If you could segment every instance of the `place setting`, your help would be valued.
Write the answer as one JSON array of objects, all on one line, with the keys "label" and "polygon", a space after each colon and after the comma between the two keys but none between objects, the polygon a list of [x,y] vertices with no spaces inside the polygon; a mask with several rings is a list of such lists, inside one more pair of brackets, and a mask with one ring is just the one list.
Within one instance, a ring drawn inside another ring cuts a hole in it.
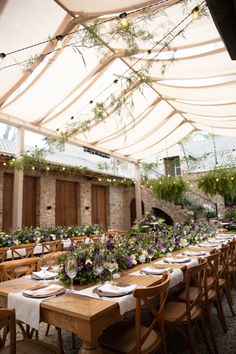
[{"label": "place setting", "polygon": [[185,251],[180,254],[184,256],[195,257],[199,257],[208,255],[210,253],[203,251],[193,251],[189,250],[191,251]]},{"label": "place setting", "polygon": [[137,286],[136,284],[127,284],[129,285],[121,284],[117,284],[113,282],[107,282],[103,284],[98,286],[93,289],[93,293],[98,295],[100,297],[119,297],[131,294],[133,291]]},{"label": "place setting", "polygon": [[59,285],[55,284],[46,285],[40,284],[42,285],[37,285],[23,291],[22,290],[22,294],[23,296],[32,298],[41,299],[56,296],[65,293],[66,289],[64,286]]}]

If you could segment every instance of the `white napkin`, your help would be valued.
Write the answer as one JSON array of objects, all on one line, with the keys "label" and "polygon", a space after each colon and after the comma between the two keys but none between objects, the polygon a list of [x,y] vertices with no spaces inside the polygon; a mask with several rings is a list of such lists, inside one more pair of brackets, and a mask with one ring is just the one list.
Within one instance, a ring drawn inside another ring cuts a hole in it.
[{"label": "white napkin", "polygon": [[185,263],[190,262],[190,259],[188,257],[178,258],[167,257],[163,260],[167,263]]},{"label": "white napkin", "polygon": [[203,244],[199,244],[198,247],[206,247],[210,248],[219,246],[219,244],[213,243],[201,243]]},{"label": "white napkin", "polygon": [[51,285],[44,287],[33,290],[25,290],[24,293],[25,294],[29,296],[38,297],[48,296],[53,296],[53,294],[63,289],[63,287],[59,285],[51,284],[53,285]]},{"label": "white napkin", "polygon": [[[136,304],[136,300],[132,294],[133,293],[124,296],[118,297],[111,297],[113,298],[105,297],[101,297],[97,294],[92,291],[96,288],[97,288],[97,286],[93,286],[93,287],[88,288],[78,291],[73,291],[73,294],[77,294],[87,296],[93,298],[110,301],[117,302],[119,306],[120,310],[120,314],[122,315],[125,313],[135,309]],[[136,285],[135,285],[136,287],[138,286]]]},{"label": "white napkin", "polygon": [[154,275],[161,275],[168,271],[172,270],[172,268],[164,268],[162,269],[158,268],[160,269],[153,267],[144,267],[146,268],[142,268],[140,271],[141,275],[143,273],[149,275],[147,274]]},{"label": "white napkin", "polygon": [[56,277],[56,273],[55,272],[45,271],[45,275],[44,276],[44,272],[42,269],[41,271],[35,272],[32,273],[32,278],[33,278],[37,279],[36,278],[41,280],[46,279],[46,280],[53,279]]},{"label": "white napkin", "polygon": [[186,251],[182,253],[182,255],[189,256],[203,256],[207,254],[207,252],[203,251],[196,252],[194,251]]},{"label": "white napkin", "polygon": [[208,239],[208,241],[206,242],[213,244],[211,243],[216,244],[221,244],[225,242],[229,242],[226,240],[219,239],[221,240],[217,239]]},{"label": "white napkin", "polygon": [[131,293],[136,287],[136,284],[134,284],[127,286],[122,286],[114,285],[110,283],[106,283],[102,285],[99,288],[100,291],[112,294],[122,295]]},{"label": "white napkin", "polygon": [[40,305],[43,300],[44,299],[40,299],[28,298],[22,295],[22,292],[18,292],[16,293],[10,293],[8,296],[8,308],[15,308],[16,318],[18,320],[20,320],[29,325],[37,330],[39,329],[40,317]]}]

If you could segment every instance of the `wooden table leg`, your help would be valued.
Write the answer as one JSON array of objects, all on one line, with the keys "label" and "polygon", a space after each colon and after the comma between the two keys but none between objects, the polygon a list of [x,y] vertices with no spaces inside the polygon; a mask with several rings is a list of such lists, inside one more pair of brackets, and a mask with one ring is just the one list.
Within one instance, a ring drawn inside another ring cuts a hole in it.
[{"label": "wooden table leg", "polygon": [[100,348],[98,344],[96,347],[95,347],[90,344],[92,343],[86,342],[83,341],[82,345],[79,351],[79,354],[102,354],[102,351],[101,346]]}]

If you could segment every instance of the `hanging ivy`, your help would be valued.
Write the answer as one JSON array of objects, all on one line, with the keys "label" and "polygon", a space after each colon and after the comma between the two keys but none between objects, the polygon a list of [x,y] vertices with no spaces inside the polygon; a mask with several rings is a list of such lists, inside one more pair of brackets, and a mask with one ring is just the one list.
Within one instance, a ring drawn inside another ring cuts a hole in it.
[{"label": "hanging ivy", "polygon": [[217,195],[217,194],[222,196],[230,201],[234,201],[233,200],[236,196],[236,170],[231,170],[221,169],[219,170],[215,170],[211,171],[202,177],[198,179],[198,187],[206,194],[212,196]]},{"label": "hanging ivy", "polygon": [[26,171],[34,169],[42,170],[46,170],[48,166],[48,164],[46,160],[45,159],[45,151],[46,150],[42,149],[35,148],[33,152],[23,154],[20,158],[11,160],[11,166],[16,169]]},{"label": "hanging ivy", "polygon": [[180,177],[161,177],[163,178],[156,179],[151,181],[152,191],[154,196],[162,200],[170,202],[179,203],[183,198],[188,189],[187,182],[186,182]]}]

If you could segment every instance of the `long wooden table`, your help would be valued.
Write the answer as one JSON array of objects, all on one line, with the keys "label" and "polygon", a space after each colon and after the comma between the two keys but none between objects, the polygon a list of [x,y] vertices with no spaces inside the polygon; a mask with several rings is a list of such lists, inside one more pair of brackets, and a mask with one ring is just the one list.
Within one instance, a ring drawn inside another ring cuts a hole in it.
[{"label": "long wooden table", "polygon": [[[105,328],[123,318],[120,313],[119,306],[117,302],[109,300],[92,298],[87,296],[70,293],[66,293],[57,297],[45,300],[41,303],[40,312],[40,317],[41,321],[74,333],[78,335],[82,340],[82,346],[79,352],[81,354],[101,354],[102,352],[98,344],[98,339]],[[0,307],[7,307],[7,298],[9,293],[24,290],[34,285],[38,282],[24,277],[0,283]],[[161,280],[162,276],[137,276],[129,274],[150,264],[141,264],[127,271],[123,272],[119,282],[126,284],[139,284],[145,286],[149,286],[157,284]],[[186,264],[172,264],[171,268],[182,268]],[[82,290],[87,286],[76,286],[77,290]],[[173,255],[183,252],[184,249],[173,252]],[[199,248],[199,250],[210,251],[208,248]],[[163,265],[161,267],[170,267],[170,264]]]},{"label": "long wooden table", "polygon": [[[40,309],[40,319],[44,322],[74,333],[78,335],[82,340],[82,346],[79,353],[86,354],[95,354],[102,353],[98,345],[98,338],[102,333],[105,328],[121,319],[121,317],[118,303],[114,301],[93,298],[71,293],[67,293],[62,295],[42,301]],[[7,298],[9,293],[24,290],[34,285],[38,282],[24,277],[0,283],[0,307],[7,307]],[[161,276],[140,276],[129,275],[129,272],[124,272],[120,280],[123,284],[131,284],[133,283],[148,286],[157,284],[160,280]],[[77,290],[85,288],[78,286]],[[142,263],[141,267],[145,267]],[[133,267],[132,272],[135,271]]]}]

